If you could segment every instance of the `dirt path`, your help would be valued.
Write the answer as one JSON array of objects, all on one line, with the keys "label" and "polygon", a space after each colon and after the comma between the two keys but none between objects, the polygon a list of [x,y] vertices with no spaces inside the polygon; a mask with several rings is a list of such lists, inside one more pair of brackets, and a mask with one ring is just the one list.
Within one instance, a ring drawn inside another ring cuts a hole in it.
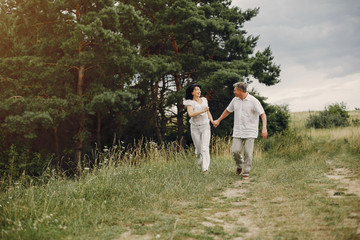
[{"label": "dirt path", "polygon": [[[234,240],[251,239],[257,236],[260,229],[255,221],[253,223],[251,216],[251,207],[245,203],[249,201],[242,201],[247,198],[247,194],[252,183],[248,180],[239,180],[232,185],[223,192],[220,197],[214,198],[214,201],[230,201],[232,208],[226,211],[214,212],[207,208],[204,212],[206,221],[202,222],[202,225],[212,227],[218,225],[222,226],[225,232],[230,235],[238,235],[238,237],[233,238]],[[342,198],[351,195],[355,195],[360,199],[360,180],[350,169],[344,168],[338,168],[334,166],[333,162],[329,161],[327,162],[331,167],[331,171],[326,176],[337,183],[336,188],[328,190],[330,198]],[[360,216],[360,213],[352,212],[347,220],[347,226],[357,228],[357,234],[360,234],[360,226],[358,226],[357,220]],[[216,239],[222,239],[221,238],[214,238]]]},{"label": "dirt path", "polygon": [[[259,229],[256,224],[254,224],[249,216],[251,216],[251,206],[247,204],[243,200],[247,198],[247,194],[249,190],[251,184],[250,180],[239,180],[233,184],[222,193],[220,197],[213,198],[213,201],[219,202],[223,202],[225,201],[230,202],[231,206],[230,210],[222,211],[212,212],[211,209],[205,209],[204,213],[204,217],[206,220],[202,222],[203,225],[209,227],[214,227],[218,225],[222,226],[225,233],[235,236],[234,240],[238,240],[247,239],[254,237]],[[215,237],[215,239],[221,239],[221,237]]]},{"label": "dirt path", "polygon": [[[251,211],[252,207],[246,201],[249,188],[252,184],[250,180],[239,180],[233,184],[217,197],[212,198],[215,203],[220,204],[224,204],[224,208],[207,208],[203,209],[202,214],[199,218],[204,220],[200,221],[201,225],[212,229],[216,229],[216,226],[221,226],[221,231],[225,232],[227,236],[233,236],[232,240],[243,240],[255,237],[259,229],[256,224],[252,221],[250,216],[252,215]],[[115,240],[133,240],[137,239],[146,240],[154,239],[154,236],[148,235],[132,235],[131,230],[125,232],[118,238]],[[203,227],[199,228],[194,228],[191,232],[196,235],[203,233]],[[215,239],[223,239],[221,234],[217,237],[215,233]],[[155,237],[155,239],[162,239],[159,234],[159,238]],[[221,209],[224,211],[219,211]]]},{"label": "dirt path", "polygon": [[[343,195],[348,194],[352,194],[357,195],[360,199],[360,179],[356,179],[354,174],[350,169],[346,168],[340,168],[332,167],[330,173],[326,176],[331,179],[339,182],[341,188],[346,189],[340,192],[339,192],[335,189],[328,190],[331,197],[340,197]],[[327,162],[330,166],[334,166],[333,162],[329,161]]]},{"label": "dirt path", "polygon": [[[330,197],[335,198],[343,198],[349,195],[356,195],[360,199],[360,179],[356,178],[355,174],[351,170],[347,168],[342,168],[334,167],[333,162],[329,161],[327,163],[331,166],[331,170],[327,176],[328,178],[333,180],[338,183],[336,189],[330,189],[328,192]],[[357,228],[356,234],[360,235],[360,227],[357,222],[357,220],[360,216],[360,213],[356,212],[352,212],[347,220],[347,226]]]},{"label": "dirt path", "polygon": [[[259,236],[260,232],[259,223],[255,222],[252,217],[254,208],[251,204],[251,197],[249,197],[249,191],[254,183],[250,180],[242,180],[240,179],[232,184],[223,192],[218,196],[213,198],[212,201],[216,203],[217,207],[213,208],[211,207],[203,209],[201,214],[198,218],[200,225],[207,227],[215,231],[224,232],[229,239],[230,235],[232,240],[241,240],[254,239]],[[334,163],[330,161],[326,162],[331,166],[331,170],[326,176],[335,183],[334,188],[328,190],[329,197],[334,198],[344,198],[348,196],[357,196],[360,200],[360,179],[349,169],[335,167]],[[346,219],[346,225],[351,228],[357,229],[357,234],[360,234],[360,228],[356,219],[360,218],[360,213],[354,212]],[[123,233],[119,239],[154,239],[154,237],[149,235],[133,236],[130,231]],[[196,227],[190,231],[196,235],[200,235],[205,229]],[[217,240],[223,239],[223,234],[214,234],[213,237]],[[225,207],[218,207],[222,205]]]}]

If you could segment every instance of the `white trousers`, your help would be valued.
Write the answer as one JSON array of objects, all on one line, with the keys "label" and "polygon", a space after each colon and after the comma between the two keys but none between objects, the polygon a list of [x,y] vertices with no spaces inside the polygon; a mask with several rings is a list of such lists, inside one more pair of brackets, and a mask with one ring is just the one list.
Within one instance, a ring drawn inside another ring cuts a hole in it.
[{"label": "white trousers", "polygon": [[209,170],[210,160],[210,153],[209,149],[211,134],[210,128],[210,124],[205,124],[199,125],[191,124],[190,131],[191,129],[191,135],[195,148],[195,152],[198,162],[197,162],[199,167],[201,167],[202,171],[207,171]]},{"label": "white trousers", "polygon": [[[246,139],[238,138],[233,138],[232,149],[233,156],[237,167],[243,169],[244,174],[245,173],[250,173],[252,167],[252,163],[254,146],[254,138],[244,138]],[[243,144],[244,146],[244,157],[241,155]]]}]

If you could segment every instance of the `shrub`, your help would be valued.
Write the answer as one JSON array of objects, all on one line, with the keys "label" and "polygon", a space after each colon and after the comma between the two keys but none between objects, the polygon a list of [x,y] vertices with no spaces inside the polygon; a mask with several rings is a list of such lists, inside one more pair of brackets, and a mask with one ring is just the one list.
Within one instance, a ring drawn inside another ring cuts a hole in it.
[{"label": "shrub", "polygon": [[[265,105],[265,110],[267,117],[267,123],[268,121],[267,128],[269,136],[271,136],[275,134],[284,132],[288,130],[289,129],[290,115],[287,105],[267,105],[266,107]],[[259,133],[261,134],[261,127]],[[260,122],[261,124],[261,119]]]},{"label": "shrub", "polygon": [[359,127],[360,125],[360,119],[352,119],[352,126],[357,127]]},{"label": "shrub", "polygon": [[0,179],[6,180],[10,183],[18,179],[23,175],[38,176],[42,175],[43,172],[47,165],[53,160],[54,156],[53,154],[49,154],[44,156],[37,152],[30,151],[24,147],[14,146],[16,145],[11,145],[11,146],[7,153],[0,163]]},{"label": "shrub", "polygon": [[260,139],[260,146],[263,151],[276,158],[284,158],[290,161],[295,160],[302,159],[306,154],[310,154],[315,150],[314,146],[311,141],[307,138],[301,135],[295,130],[291,128],[287,130],[276,134],[269,138],[265,140]]},{"label": "shrub", "polygon": [[350,125],[349,121],[349,117],[350,117],[347,111],[346,110],[346,105],[343,103],[335,103],[337,104],[330,105],[323,111],[319,112],[319,113],[314,115],[310,115],[306,122],[305,126],[308,128],[324,128],[341,127],[348,126]]}]

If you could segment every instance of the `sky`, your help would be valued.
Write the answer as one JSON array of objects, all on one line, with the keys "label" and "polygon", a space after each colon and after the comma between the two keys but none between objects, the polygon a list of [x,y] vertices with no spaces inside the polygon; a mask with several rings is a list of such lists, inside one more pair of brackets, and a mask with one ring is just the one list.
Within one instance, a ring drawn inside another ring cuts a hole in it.
[{"label": "sky", "polygon": [[243,25],[249,35],[260,36],[256,49],[261,51],[270,45],[274,58],[274,62],[281,67],[280,83],[270,87],[259,84],[256,80],[249,86],[256,88],[260,95],[267,97],[267,103],[281,105],[288,105],[290,112],[312,111],[323,110],[328,106],[337,103],[344,102],[348,110],[353,110],[360,107],[360,0],[233,0],[232,5],[244,10],[251,8],[260,7],[259,14]]}]

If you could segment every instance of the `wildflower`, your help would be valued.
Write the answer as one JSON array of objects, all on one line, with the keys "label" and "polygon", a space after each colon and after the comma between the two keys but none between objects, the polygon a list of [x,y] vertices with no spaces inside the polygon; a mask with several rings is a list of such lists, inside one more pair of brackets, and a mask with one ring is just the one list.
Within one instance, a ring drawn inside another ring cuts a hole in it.
[{"label": "wildflower", "polygon": [[110,151],[109,150],[107,146],[104,146],[104,147],[103,151],[106,152]]},{"label": "wildflower", "polygon": [[59,228],[64,230],[68,227],[62,225],[59,225]]},{"label": "wildflower", "polygon": [[150,149],[154,149],[158,147],[157,143],[152,141],[149,142],[150,148]]}]

